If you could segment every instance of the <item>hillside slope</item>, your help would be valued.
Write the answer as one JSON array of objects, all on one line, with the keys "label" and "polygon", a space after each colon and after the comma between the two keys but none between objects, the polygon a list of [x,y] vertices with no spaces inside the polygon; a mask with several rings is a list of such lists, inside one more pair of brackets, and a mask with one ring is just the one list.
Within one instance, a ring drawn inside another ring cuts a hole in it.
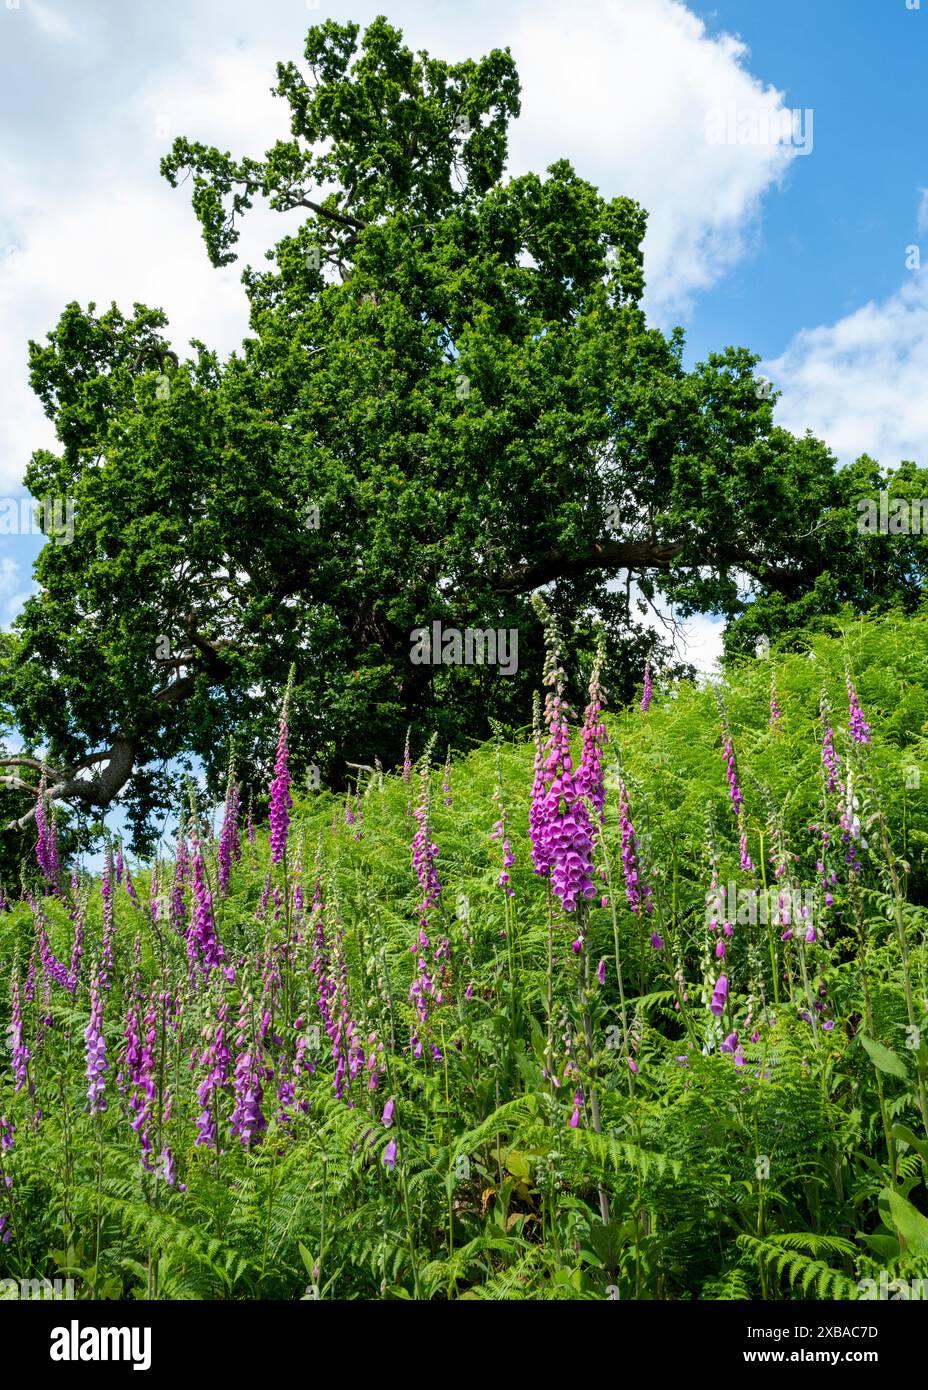
[{"label": "hillside slope", "polygon": [[[265,828],[249,838],[229,807],[223,836],[185,842],[176,864],[130,875],[117,863],[105,883],[59,876],[45,837],[46,884],[0,916],[0,1025],[13,1044],[0,1076],[0,1274],[73,1274],[79,1297],[859,1297],[882,1269],[898,1280],[928,1274],[926,951],[928,623],[890,619],[853,625],[842,640],[814,638],[809,652],[747,663],[717,688],[658,688],[646,713],[636,706],[607,715],[604,745],[594,707],[582,758],[578,716],[572,721],[574,765],[557,764],[566,794],[533,811],[536,840],[580,891],[572,912],[533,869],[529,829],[534,757],[531,742],[486,746],[450,766],[368,777],[346,803],[324,794],[298,796],[287,827],[284,737],[273,804],[275,863]],[[604,829],[598,830],[596,791],[571,806],[571,791],[602,755]],[[584,876],[584,825],[592,829],[592,883]]]}]

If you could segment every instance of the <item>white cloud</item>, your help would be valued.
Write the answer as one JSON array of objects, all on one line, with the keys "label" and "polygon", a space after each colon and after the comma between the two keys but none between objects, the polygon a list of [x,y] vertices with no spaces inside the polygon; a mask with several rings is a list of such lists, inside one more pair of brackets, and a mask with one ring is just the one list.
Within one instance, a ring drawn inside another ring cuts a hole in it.
[{"label": "white cloud", "polygon": [[37,27],[43,35],[57,42],[74,42],[79,37],[68,19],[58,11],[51,9],[35,0],[29,0],[27,8],[29,13],[34,19]]},{"label": "white cloud", "polygon": [[697,615],[685,620],[681,637],[674,644],[679,658],[692,664],[700,675],[716,674],[723,649],[724,619],[704,615]]},{"label": "white cloud", "polygon": [[513,166],[540,169],[561,155],[610,195],[623,194],[636,198],[650,213],[644,260],[650,309],[663,319],[686,309],[694,295],[707,289],[755,244],[761,199],[783,176],[797,152],[781,143],[714,144],[707,141],[707,117],[718,108],[772,119],[783,112],[782,95],[749,74],[747,48],[732,35],[710,36],[701,20],[676,0],[616,0],[615,4],[581,3],[566,7],[558,0],[518,7],[519,25],[513,27],[512,46],[524,84],[523,115],[513,134]]},{"label": "white cloud", "polygon": [[182,134],[236,153],[263,153],[276,139],[286,137],[287,104],[273,96],[270,89],[275,75],[271,51],[234,48],[194,58],[170,70],[155,74],[149,83],[125,105],[124,116],[136,128],[139,138],[139,154],[150,161],[167,152],[175,136]]},{"label": "white cloud", "polygon": [[[183,353],[194,336],[226,353],[236,347],[247,330],[247,302],[240,282],[241,264],[215,271],[209,264],[186,190],[172,190],[159,176],[158,165],[174,134],[203,128],[206,140],[213,139],[217,120],[194,77],[189,84],[161,81],[135,101],[115,112],[123,144],[107,149],[107,129],[101,126],[85,152],[86,164],[72,187],[46,186],[46,174],[0,153],[0,177],[6,189],[20,189],[18,200],[6,206],[0,232],[0,320],[5,325],[0,345],[0,378],[9,407],[0,418],[0,492],[16,488],[34,448],[56,448],[53,429],[28,385],[28,339],[43,341],[68,301],[95,302],[101,312],[114,300],[128,314],[134,301],[165,308],[170,320],[168,334],[177,350]],[[204,70],[215,107],[229,110],[228,133],[233,148],[269,145],[280,127],[272,124],[266,65],[237,54],[220,56]],[[259,207],[243,225],[242,261],[257,263],[285,220]],[[167,138],[157,135],[159,114],[169,123]],[[125,149],[132,151],[133,168],[127,167]]]},{"label": "white cloud", "polygon": [[9,595],[19,581],[19,565],[10,556],[0,557],[0,596]]},{"label": "white cloud", "polygon": [[826,441],[844,463],[866,453],[892,468],[906,458],[928,465],[928,391],[928,267],[910,276],[896,293],[882,302],[871,302],[832,324],[798,332],[781,356],[764,365],[764,372],[784,394],[777,408],[777,422],[799,434],[808,429]]},{"label": "white cloud", "polygon": [[3,606],[3,627],[9,627],[20,612],[27,598],[37,591],[34,585],[30,589],[11,594]]},{"label": "white cloud", "polygon": [[659,595],[654,605],[666,620],[675,619],[672,631],[653,611],[643,619],[644,625],[652,629],[656,638],[670,643],[678,660],[693,665],[699,675],[710,675],[716,672],[723,650],[724,618],[699,613],[684,619],[675,616],[671,607]]}]

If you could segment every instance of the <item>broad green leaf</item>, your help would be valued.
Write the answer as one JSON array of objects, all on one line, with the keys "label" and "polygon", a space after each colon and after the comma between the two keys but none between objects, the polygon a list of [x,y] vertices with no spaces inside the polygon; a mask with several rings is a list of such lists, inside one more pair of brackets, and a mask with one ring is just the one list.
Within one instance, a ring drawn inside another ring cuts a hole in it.
[{"label": "broad green leaf", "polygon": [[876,1254],[881,1261],[888,1262],[899,1255],[900,1247],[898,1239],[890,1235],[858,1233],[858,1239]]},{"label": "broad green leaf", "polygon": [[515,1150],[510,1150],[505,1161],[507,1171],[515,1177],[527,1182],[531,1175],[531,1164],[527,1155]]},{"label": "broad green leaf", "polygon": [[895,1226],[907,1249],[913,1254],[928,1255],[928,1218],[897,1192],[887,1188],[888,1204]]},{"label": "broad green leaf", "polygon": [[910,1128],[903,1124],[896,1123],[892,1128],[892,1137],[905,1143],[928,1162],[928,1143],[924,1140],[917,1137]]},{"label": "broad green leaf", "polygon": [[860,1039],[874,1066],[883,1072],[897,1077],[903,1080],[908,1080],[908,1074],[902,1061],[897,1054],[881,1043],[861,1033]]}]

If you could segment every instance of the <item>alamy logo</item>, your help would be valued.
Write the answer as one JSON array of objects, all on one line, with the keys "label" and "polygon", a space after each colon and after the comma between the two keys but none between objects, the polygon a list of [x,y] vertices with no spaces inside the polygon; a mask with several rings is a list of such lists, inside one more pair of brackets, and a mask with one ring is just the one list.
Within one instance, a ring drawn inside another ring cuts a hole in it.
[{"label": "alamy logo", "polygon": [[73,498],[49,497],[36,501],[30,497],[10,497],[0,499],[0,535],[45,535],[56,544],[63,545],[72,543],[74,538],[74,502]]},{"label": "alamy logo", "polygon": [[412,644],[410,659],[414,665],[498,665],[502,675],[511,676],[518,671],[518,629],[466,629],[442,628],[440,621],[433,621],[431,628],[419,627],[412,630],[410,637]]},{"label": "alamy logo", "polygon": [[726,106],[710,108],[705,116],[705,138],[707,143],[715,145],[780,145],[794,150],[799,155],[812,154],[814,139],[814,114],[811,108],[800,109],[739,107],[733,102]]},{"label": "alamy logo", "polygon": [[888,491],[880,490],[879,500],[871,498],[860,499],[857,504],[858,517],[857,529],[860,534],[871,535],[928,534],[928,499],[912,500],[900,497],[890,499]]},{"label": "alamy logo", "polygon": [[149,1370],[151,1365],[151,1329],[134,1327],[81,1327],[77,1319],[72,1319],[68,1327],[59,1326],[52,1329],[51,1336],[50,1358],[54,1361],[120,1361],[133,1362],[133,1370]]},{"label": "alamy logo", "polygon": [[928,1278],[915,1278],[911,1279],[897,1278],[890,1279],[886,1270],[880,1272],[878,1281],[872,1278],[865,1278],[858,1281],[857,1286],[859,1299],[867,1301],[924,1301],[928,1300]]},{"label": "alamy logo", "polygon": [[0,1301],[33,1300],[64,1300],[73,1301],[75,1297],[74,1280],[57,1277],[53,1280],[45,1279],[0,1279]]}]

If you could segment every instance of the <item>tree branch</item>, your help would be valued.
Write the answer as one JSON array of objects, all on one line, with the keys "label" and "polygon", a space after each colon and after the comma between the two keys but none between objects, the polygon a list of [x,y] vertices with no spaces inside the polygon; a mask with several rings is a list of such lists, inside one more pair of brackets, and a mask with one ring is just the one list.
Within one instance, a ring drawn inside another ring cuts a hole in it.
[{"label": "tree branch", "polygon": [[314,212],[320,216],[357,231],[362,231],[366,229],[368,223],[347,213],[337,213],[308,198],[305,195],[291,201],[288,205],[291,208],[302,206]]},{"label": "tree branch", "polygon": [[[667,571],[684,550],[684,542],[665,542],[650,540],[605,540],[594,543],[587,552],[570,555],[553,551],[538,561],[516,567],[495,582],[495,592],[507,595],[528,592],[558,579],[577,577],[596,569],[642,571],[650,569]],[[749,550],[727,546],[706,549],[702,562],[727,569],[737,567],[753,574],[768,586],[788,592],[794,591],[803,580],[802,571],[785,569],[770,564]]]},{"label": "tree branch", "polygon": [[[75,771],[59,775],[59,780],[45,790],[50,800],[76,801],[90,807],[105,809],[126,784],[133,772],[136,750],[134,742],[121,734],[117,734],[106,752],[88,756]],[[106,760],[106,764],[102,771],[87,780],[75,774],[90,763]],[[37,797],[39,790],[15,777],[0,778],[0,783],[14,786]],[[8,823],[6,829],[22,829],[35,815],[37,806],[33,805],[21,817]],[[0,766],[8,763],[8,759],[0,759]]]},{"label": "tree branch", "polygon": [[[89,808],[105,810],[124,788],[134,771],[140,737],[144,731],[144,721],[132,730],[116,732],[108,748],[84,755],[73,767],[59,768],[19,754],[0,758],[0,767],[29,767],[43,775],[51,774],[54,780],[45,790],[49,799],[75,802]],[[174,705],[191,697],[201,676],[218,683],[228,674],[228,666],[220,651],[231,644],[224,641],[213,642],[196,632],[192,617],[188,617],[187,636],[201,665],[191,673],[173,680],[155,691],[152,698],[160,705]],[[21,829],[34,818],[39,788],[12,774],[0,779],[0,783],[30,794],[34,803],[22,816],[6,824],[6,830]],[[87,779],[77,774],[103,763],[103,768]]]}]

